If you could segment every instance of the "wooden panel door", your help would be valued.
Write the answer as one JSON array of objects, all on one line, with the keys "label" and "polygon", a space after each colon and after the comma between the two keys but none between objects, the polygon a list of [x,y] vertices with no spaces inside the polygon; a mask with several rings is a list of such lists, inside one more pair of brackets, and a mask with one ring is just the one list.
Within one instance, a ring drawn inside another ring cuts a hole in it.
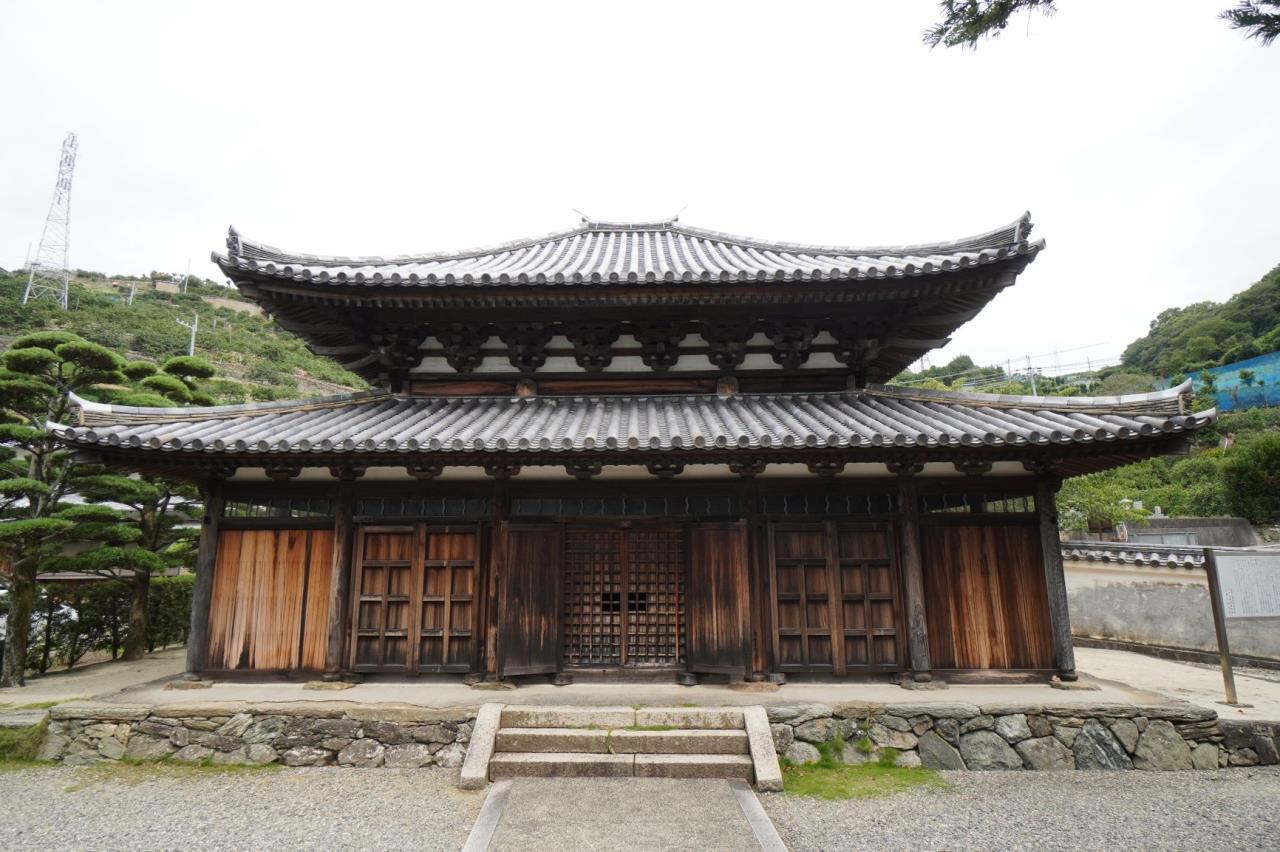
[{"label": "wooden panel door", "polygon": [[690,671],[746,674],[749,664],[748,591],[746,529],[746,523],[696,524],[689,529],[689,580],[687,586],[688,638],[688,666]]},{"label": "wooden panel door", "polygon": [[838,569],[837,580],[840,611],[839,618],[843,639],[843,662],[845,669],[876,669],[895,670],[901,667],[901,645],[898,640],[898,601],[896,576],[887,528],[874,525],[837,525],[833,542]]},{"label": "wooden panel door", "polygon": [[901,644],[898,640],[898,585],[889,528],[882,524],[840,524],[830,522],[805,524],[770,524],[768,539],[768,556],[773,609],[773,646],[775,666],[780,671],[843,674],[852,672],[897,670],[901,665]]},{"label": "wooden panel door", "polygon": [[499,629],[499,650],[500,670],[505,676],[554,672],[560,668],[562,659],[560,635],[560,587],[563,529],[558,524],[527,525],[506,523],[502,536],[502,552],[500,561]]},{"label": "wooden panel door", "polygon": [[417,627],[419,637],[415,667],[419,672],[470,672],[476,667],[478,648],[476,637],[476,589],[479,542],[477,529],[472,526],[457,527],[426,527],[421,579],[420,617]]},{"label": "wooden panel door", "polygon": [[351,666],[356,671],[408,671],[410,667],[411,639],[416,630],[417,589],[421,587],[421,554],[424,548],[420,529],[413,526],[363,526],[357,535],[354,575],[353,640],[351,644]]},{"label": "wooden panel door", "polygon": [[774,657],[777,670],[803,672],[833,672],[836,667],[833,655],[833,637],[836,633],[833,623],[833,598],[827,526],[823,524],[772,524],[769,529],[770,585],[773,592]]}]

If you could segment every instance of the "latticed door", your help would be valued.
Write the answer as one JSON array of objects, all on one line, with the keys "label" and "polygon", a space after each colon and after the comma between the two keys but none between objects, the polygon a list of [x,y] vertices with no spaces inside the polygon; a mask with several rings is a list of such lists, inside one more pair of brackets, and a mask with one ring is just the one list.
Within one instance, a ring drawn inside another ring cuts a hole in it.
[{"label": "latticed door", "polygon": [[615,528],[601,527],[571,528],[566,532],[564,558],[564,659],[569,666],[678,666],[684,662],[684,603],[685,552],[683,532],[677,528]]}]

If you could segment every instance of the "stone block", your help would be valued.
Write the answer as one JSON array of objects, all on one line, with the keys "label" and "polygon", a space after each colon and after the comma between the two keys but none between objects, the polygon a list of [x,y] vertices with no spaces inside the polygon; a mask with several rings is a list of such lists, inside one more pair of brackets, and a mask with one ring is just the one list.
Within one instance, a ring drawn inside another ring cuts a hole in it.
[{"label": "stone block", "polygon": [[[564,752],[587,753],[610,753],[609,743],[611,734],[621,734],[626,732],[612,732],[602,729],[528,728],[501,728],[497,733],[495,750],[499,752]],[[624,749],[631,752],[635,749]]]},{"label": "stone block", "polygon": [[952,718],[940,718],[935,720],[934,727],[934,731],[945,741],[954,746],[958,744],[959,738],[959,720]]},{"label": "stone block", "polygon": [[1051,736],[1037,738],[1025,739],[1018,742],[1015,749],[1022,758],[1026,767],[1033,770],[1068,770],[1076,768],[1073,753],[1057,739]]},{"label": "stone block", "polygon": [[902,768],[918,768],[922,766],[922,759],[916,751],[904,751],[898,753],[894,761],[894,766]]},{"label": "stone block", "polygon": [[1052,725],[1045,716],[1037,715],[1027,715],[1027,725],[1032,737],[1043,737],[1053,735]]},{"label": "stone block", "polygon": [[218,723],[205,719],[188,719],[183,722],[184,727],[194,731],[213,732],[220,726]]},{"label": "stone block", "polygon": [[434,758],[428,746],[420,743],[409,743],[388,746],[384,756],[384,766],[388,768],[420,768],[434,763]]},{"label": "stone block", "polygon": [[908,720],[911,726],[911,731],[918,736],[933,728],[933,721],[930,717],[921,715],[913,717]]},{"label": "stone block", "polygon": [[255,719],[243,732],[240,736],[245,743],[268,743],[279,738],[290,727],[291,721],[287,717],[279,716],[268,716]]},{"label": "stone block", "polygon": [[363,723],[363,732],[365,737],[372,738],[386,745],[397,745],[410,743],[414,741],[413,728],[405,724],[377,721]]},{"label": "stone block", "polygon": [[[114,738],[117,730],[117,725],[113,722],[109,723],[98,723],[85,726],[82,732],[82,735],[93,739],[110,738]],[[168,735],[168,729],[161,729],[163,735]],[[140,726],[146,723],[139,723]]]},{"label": "stone block", "polygon": [[920,736],[917,748],[922,765],[929,769],[948,770],[962,770],[966,768],[959,752],[935,731],[930,731]]},{"label": "stone block", "polygon": [[1200,770],[1210,770],[1217,769],[1219,765],[1219,747],[1212,743],[1199,743],[1191,752],[1192,768]]},{"label": "stone block", "polygon": [[1020,714],[1007,715],[996,718],[994,725],[994,731],[1010,743],[1017,743],[1030,738],[1031,734],[1026,715]]},{"label": "stone block", "polygon": [[982,730],[993,730],[995,723],[995,718],[989,715],[983,714],[961,722],[960,731],[962,735],[975,731]]},{"label": "stone block", "polygon": [[341,765],[357,767],[374,767],[381,766],[385,757],[385,746],[375,740],[369,739],[357,739],[337,754],[337,762]]},{"label": "stone block", "polygon": [[1230,753],[1228,757],[1228,765],[1240,767],[1249,766],[1256,766],[1259,762],[1257,752],[1250,748],[1241,748]]},{"label": "stone block", "polygon": [[789,762],[793,764],[806,764],[817,763],[821,758],[821,754],[815,746],[801,741],[797,741],[787,748],[784,755]]},{"label": "stone block", "polygon": [[208,747],[218,751],[229,751],[237,749],[243,744],[241,740],[212,733],[193,731],[189,737],[190,742]]},{"label": "stone block", "polygon": [[191,739],[191,731],[182,726],[176,726],[169,729],[169,740],[175,747],[180,749],[190,744]]},{"label": "stone block", "polygon": [[253,723],[253,716],[248,713],[239,713],[232,716],[228,721],[218,728],[217,732],[219,735],[239,739]]},{"label": "stone block", "polygon": [[1072,748],[1079,734],[1081,729],[1077,727],[1058,725],[1053,725],[1052,728],[1053,735],[1067,747]]},{"label": "stone block", "polygon": [[971,770],[1010,770],[1023,768],[1023,761],[1020,755],[1001,737],[992,730],[978,730],[961,736],[959,750],[967,768]]},{"label": "stone block", "polygon": [[1046,704],[1043,709],[1044,714],[1052,716],[1085,718],[1094,717],[1125,717],[1130,718],[1140,715],[1138,707],[1134,705],[1109,702],[1075,702],[1060,704]]},{"label": "stone block", "polygon": [[795,727],[811,720],[833,716],[834,712],[832,707],[824,704],[812,703],[808,704],[770,706],[765,709],[770,722],[785,722]]},{"label": "stone block", "polygon": [[74,702],[51,707],[49,711],[49,718],[57,720],[93,720],[116,721],[139,721],[145,718],[152,712],[149,705],[131,704],[82,703]]},{"label": "stone block", "polygon": [[104,758],[111,760],[120,760],[125,754],[127,747],[114,737],[108,737],[100,740],[98,746],[98,753]]},{"label": "stone block", "polygon": [[936,720],[943,718],[962,720],[982,715],[978,705],[959,702],[919,702],[917,703],[899,703],[886,705],[885,712],[891,715],[906,717],[917,715],[927,715]]},{"label": "stone block", "polygon": [[276,762],[278,756],[275,750],[265,743],[252,743],[246,746],[245,752],[248,764],[263,765]]},{"label": "stone block", "polygon": [[32,727],[45,721],[49,714],[47,710],[41,709],[29,710],[0,711],[0,729],[20,729]]},{"label": "stone block", "polygon": [[214,752],[211,758],[211,762],[215,765],[246,765],[250,763],[247,753],[247,748],[243,746],[231,751],[222,751]]},{"label": "stone block", "polygon": [[877,746],[894,748],[900,751],[912,749],[916,747],[918,739],[914,733],[892,730],[876,722],[871,726],[868,732],[870,738]]},{"label": "stone block", "polygon": [[770,724],[770,729],[775,748],[779,752],[784,752],[795,740],[794,730],[790,725],[783,723]]},{"label": "stone block", "polygon": [[71,741],[69,737],[60,733],[48,733],[36,756],[36,760],[49,761],[56,760],[62,757]]},{"label": "stone block", "polygon": [[131,760],[144,761],[157,760],[168,756],[176,750],[167,738],[162,739],[151,735],[142,734],[131,737],[124,756]]},{"label": "stone block", "polygon": [[608,732],[606,750],[614,753],[734,755],[747,755],[750,751],[747,732],[740,729],[678,729],[669,731],[643,731],[615,730]]},{"label": "stone block", "polygon": [[875,721],[887,728],[900,732],[907,732],[912,730],[911,724],[907,719],[889,714],[881,714],[875,717]]},{"label": "stone block", "polygon": [[824,743],[835,739],[840,730],[840,721],[832,717],[825,717],[808,721],[793,727],[795,739],[815,744]]},{"label": "stone block", "polygon": [[282,762],[288,766],[307,766],[326,765],[332,762],[334,756],[332,752],[320,748],[308,746],[299,746],[287,750],[281,756]]},{"label": "stone block", "polygon": [[634,775],[634,755],[584,754],[563,753],[559,754],[495,754],[490,764],[491,776],[493,780],[522,777],[628,777]]},{"label": "stone block", "polygon": [[1128,753],[1132,754],[1136,748],[1140,734],[1136,724],[1130,719],[1113,719],[1109,725],[1110,729]]},{"label": "stone block", "polygon": [[[881,703],[861,701],[853,701],[844,703],[833,705],[833,715],[846,719],[865,720],[886,712],[886,705]],[[920,713],[924,711],[914,711]]]},{"label": "stone block", "polygon": [[635,725],[640,727],[653,726],[668,726],[681,729],[734,729],[741,730],[743,726],[743,712],[741,708],[652,708],[642,707],[635,711]]},{"label": "stone block", "polygon": [[[500,730],[503,705],[496,703],[489,703],[480,707],[473,725],[461,768],[459,783],[461,789],[480,789],[487,783],[489,775],[489,765],[495,748],[497,731]],[[436,755],[440,749],[435,745],[429,745],[427,749]],[[415,728],[415,740],[418,735]]]},{"label": "stone block", "polygon": [[433,754],[437,764],[443,767],[452,769],[462,767],[467,753],[467,748],[462,744],[458,743],[454,743],[443,746]]},{"label": "stone block", "polygon": [[444,724],[419,725],[409,730],[413,740],[419,742],[444,744],[454,742],[457,738],[457,733],[452,727]]},{"label": "stone block", "polygon": [[1133,754],[1133,763],[1136,768],[1144,770],[1166,771],[1188,769],[1192,768],[1190,748],[1170,722],[1162,719],[1154,719],[1149,722],[1147,729],[1141,734]]},{"label": "stone block", "polygon": [[431,708],[408,704],[389,704],[355,705],[347,704],[346,718],[362,722],[372,722],[376,721],[417,724],[456,723],[467,722],[475,717],[477,709],[474,705],[446,708]]},{"label": "stone block", "polygon": [[1077,769],[1090,770],[1125,770],[1133,768],[1133,764],[1127,752],[1111,731],[1101,722],[1095,719],[1088,719],[1071,744]]},{"label": "stone block", "polygon": [[751,706],[744,709],[743,714],[744,727],[748,738],[749,750],[754,767],[753,771],[756,789],[762,791],[777,792],[782,790],[783,784],[774,738],[766,711],[762,706]]},{"label": "stone block", "polygon": [[1138,708],[1138,715],[1144,716],[1150,720],[1160,719],[1175,722],[1195,722],[1212,721],[1218,718],[1217,712],[1211,708],[1192,704],[1185,702],[1156,705],[1144,705]]},{"label": "stone block", "polygon": [[183,762],[201,762],[207,759],[211,759],[214,753],[213,750],[203,746],[193,744],[184,747],[180,749],[173,754],[172,759]]}]

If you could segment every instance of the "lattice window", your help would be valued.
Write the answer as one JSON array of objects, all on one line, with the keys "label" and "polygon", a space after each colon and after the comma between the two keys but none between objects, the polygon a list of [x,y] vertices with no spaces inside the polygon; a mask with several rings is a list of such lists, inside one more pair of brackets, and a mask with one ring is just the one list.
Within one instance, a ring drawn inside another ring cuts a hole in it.
[{"label": "lattice window", "polygon": [[737,495],[696,495],[662,496],[627,496],[513,497],[511,505],[512,516],[519,517],[605,518],[612,517],[668,517],[677,516],[701,518],[736,518],[742,515],[742,501]]},{"label": "lattice window", "polygon": [[685,652],[682,626],[684,619],[684,545],[682,532],[677,529],[631,530],[627,537],[627,573],[626,664],[638,666],[672,666],[683,663]]},{"label": "lattice window", "polygon": [[449,520],[477,520],[490,517],[491,501],[486,497],[443,496],[439,497],[368,497],[356,499],[355,515],[359,517],[396,518],[415,518]]},{"label": "lattice window", "polygon": [[945,513],[1031,513],[1036,511],[1035,498],[1030,495],[1007,494],[954,493],[948,494],[922,495],[919,499],[919,508],[922,513],[936,514]]},{"label": "lattice window", "polygon": [[620,665],[622,661],[621,622],[621,604],[622,530],[572,530],[566,535],[564,558],[565,657],[568,665]]},{"label": "lattice window", "polygon": [[311,518],[325,518],[334,516],[333,502],[328,498],[308,497],[279,497],[260,499],[229,500],[224,504],[223,517],[238,519]]},{"label": "lattice window", "polygon": [[853,515],[885,514],[897,511],[897,495],[879,494],[854,495],[807,493],[803,494],[766,494],[762,496],[762,509],[765,514],[780,516],[838,517]]}]

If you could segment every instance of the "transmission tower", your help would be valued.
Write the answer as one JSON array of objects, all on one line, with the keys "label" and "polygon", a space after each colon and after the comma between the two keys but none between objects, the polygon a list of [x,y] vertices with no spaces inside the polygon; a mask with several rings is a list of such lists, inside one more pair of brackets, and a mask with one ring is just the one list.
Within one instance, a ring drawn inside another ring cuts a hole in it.
[{"label": "transmission tower", "polygon": [[23,305],[35,299],[48,298],[56,301],[64,310],[68,307],[69,267],[70,197],[78,144],[75,134],[70,132],[63,142],[57,180],[54,193],[35,258],[30,264],[28,282],[22,298]]}]

